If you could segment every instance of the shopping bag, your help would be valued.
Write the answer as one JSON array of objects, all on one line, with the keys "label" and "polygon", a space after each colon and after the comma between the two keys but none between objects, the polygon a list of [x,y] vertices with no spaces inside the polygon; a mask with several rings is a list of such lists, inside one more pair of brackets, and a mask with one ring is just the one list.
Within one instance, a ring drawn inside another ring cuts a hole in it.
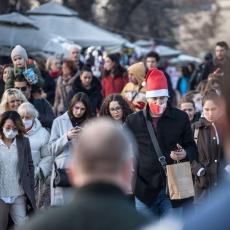
[{"label": "shopping bag", "polygon": [[191,170],[190,162],[182,162],[184,163],[179,163],[166,166],[167,174],[167,182],[169,194],[171,200],[178,200],[187,198],[192,197],[195,195],[192,177]]}]

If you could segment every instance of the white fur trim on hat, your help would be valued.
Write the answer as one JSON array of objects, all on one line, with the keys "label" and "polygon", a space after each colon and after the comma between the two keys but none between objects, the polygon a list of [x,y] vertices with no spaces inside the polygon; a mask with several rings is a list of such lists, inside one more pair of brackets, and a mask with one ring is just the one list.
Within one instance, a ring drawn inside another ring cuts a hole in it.
[{"label": "white fur trim on hat", "polygon": [[141,85],[143,86],[141,87],[145,87],[146,85],[146,81],[143,81]]},{"label": "white fur trim on hat", "polygon": [[160,90],[146,91],[146,98],[158,97],[165,96],[169,97],[168,90],[169,89],[158,89]]}]

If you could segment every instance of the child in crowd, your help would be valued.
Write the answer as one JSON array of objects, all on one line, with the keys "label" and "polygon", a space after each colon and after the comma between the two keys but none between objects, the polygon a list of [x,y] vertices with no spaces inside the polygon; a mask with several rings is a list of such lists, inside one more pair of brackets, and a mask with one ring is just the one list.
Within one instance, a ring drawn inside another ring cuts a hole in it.
[{"label": "child in crowd", "polygon": [[28,59],[28,56],[26,51],[22,46],[18,45],[12,50],[11,54],[11,58],[13,63],[13,70],[10,74],[6,81],[5,85],[5,89],[11,88],[14,87],[14,79],[15,79],[17,75],[22,74],[24,74],[23,75],[29,83],[31,85],[38,85],[38,87],[42,85],[43,83],[42,78],[40,74],[40,72],[36,67],[31,59]]}]

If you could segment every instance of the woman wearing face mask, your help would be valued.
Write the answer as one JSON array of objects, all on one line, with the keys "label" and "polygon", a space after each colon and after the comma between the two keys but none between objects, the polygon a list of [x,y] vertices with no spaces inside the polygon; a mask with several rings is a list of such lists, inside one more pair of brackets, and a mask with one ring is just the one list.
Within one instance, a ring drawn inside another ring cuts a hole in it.
[{"label": "woman wearing face mask", "polygon": [[27,100],[23,93],[19,90],[14,88],[12,88],[5,90],[5,91],[2,98],[0,105],[0,114],[6,111],[12,110],[17,111],[18,108],[21,103],[26,102],[27,102]]},{"label": "woman wearing face mask", "polygon": [[32,159],[31,154],[30,144],[28,138],[24,137],[24,132],[25,132],[23,124],[19,114],[15,111],[8,111],[1,114],[0,125],[0,197],[0,222],[1,230],[6,230],[7,228],[9,214],[15,225],[19,225],[26,220],[29,212],[33,211],[36,207],[34,195],[34,168]]},{"label": "woman wearing face mask", "polygon": [[126,118],[129,114],[133,113],[132,109],[130,108],[128,103],[127,102],[121,95],[117,94],[111,94],[110,96],[106,97],[101,107],[100,112],[100,116],[105,116],[110,117],[115,120],[119,121],[123,123],[126,119]]},{"label": "woman wearing face mask", "polygon": [[26,134],[25,135],[29,138],[34,166],[35,185],[35,189],[36,201],[37,207],[46,207],[50,205],[49,196],[49,182],[52,168],[53,158],[48,150],[48,143],[50,136],[49,132],[43,127],[38,119],[38,112],[31,103],[25,102],[19,106],[18,111],[22,119],[23,123],[25,127]]},{"label": "woman wearing face mask", "polygon": [[[71,189],[67,179],[68,162],[71,156],[73,148],[73,141],[77,140],[78,134],[81,130],[81,128],[86,121],[91,117],[90,105],[88,96],[84,93],[76,93],[73,97],[69,104],[68,111],[63,114],[55,119],[52,126],[50,139],[48,144],[50,153],[55,157],[51,179],[51,206],[58,206],[66,204],[72,197],[72,189]],[[58,174],[62,176],[63,180],[58,180]]]},{"label": "woman wearing face mask", "polygon": [[58,116],[64,113],[68,109],[68,105],[69,101],[68,100],[68,96],[72,88],[73,83],[75,80],[77,76],[76,72],[77,70],[75,65],[73,61],[69,60],[64,60],[62,66],[61,76],[58,78],[56,87],[54,105],[54,111],[57,116]]},{"label": "woman wearing face mask", "polygon": [[222,137],[220,127],[218,124],[221,120],[222,116],[224,112],[223,105],[223,100],[219,94],[214,90],[209,90],[204,94],[203,101],[203,117],[201,117],[199,121],[193,124],[194,136],[197,143],[198,153],[198,158],[197,171],[195,183],[195,189],[197,202],[198,202],[205,197],[207,198],[211,190],[218,185],[219,181],[220,172],[223,166],[223,160]]}]

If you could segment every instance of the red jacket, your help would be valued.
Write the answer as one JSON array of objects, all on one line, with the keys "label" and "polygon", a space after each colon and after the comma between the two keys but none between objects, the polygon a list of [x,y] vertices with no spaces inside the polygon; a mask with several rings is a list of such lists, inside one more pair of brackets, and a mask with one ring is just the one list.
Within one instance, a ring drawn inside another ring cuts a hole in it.
[{"label": "red jacket", "polygon": [[111,75],[109,76],[103,77],[101,81],[102,87],[102,93],[104,97],[106,97],[111,94],[114,93],[120,93],[128,81],[128,77],[127,75],[123,76],[119,76],[113,77]]}]

